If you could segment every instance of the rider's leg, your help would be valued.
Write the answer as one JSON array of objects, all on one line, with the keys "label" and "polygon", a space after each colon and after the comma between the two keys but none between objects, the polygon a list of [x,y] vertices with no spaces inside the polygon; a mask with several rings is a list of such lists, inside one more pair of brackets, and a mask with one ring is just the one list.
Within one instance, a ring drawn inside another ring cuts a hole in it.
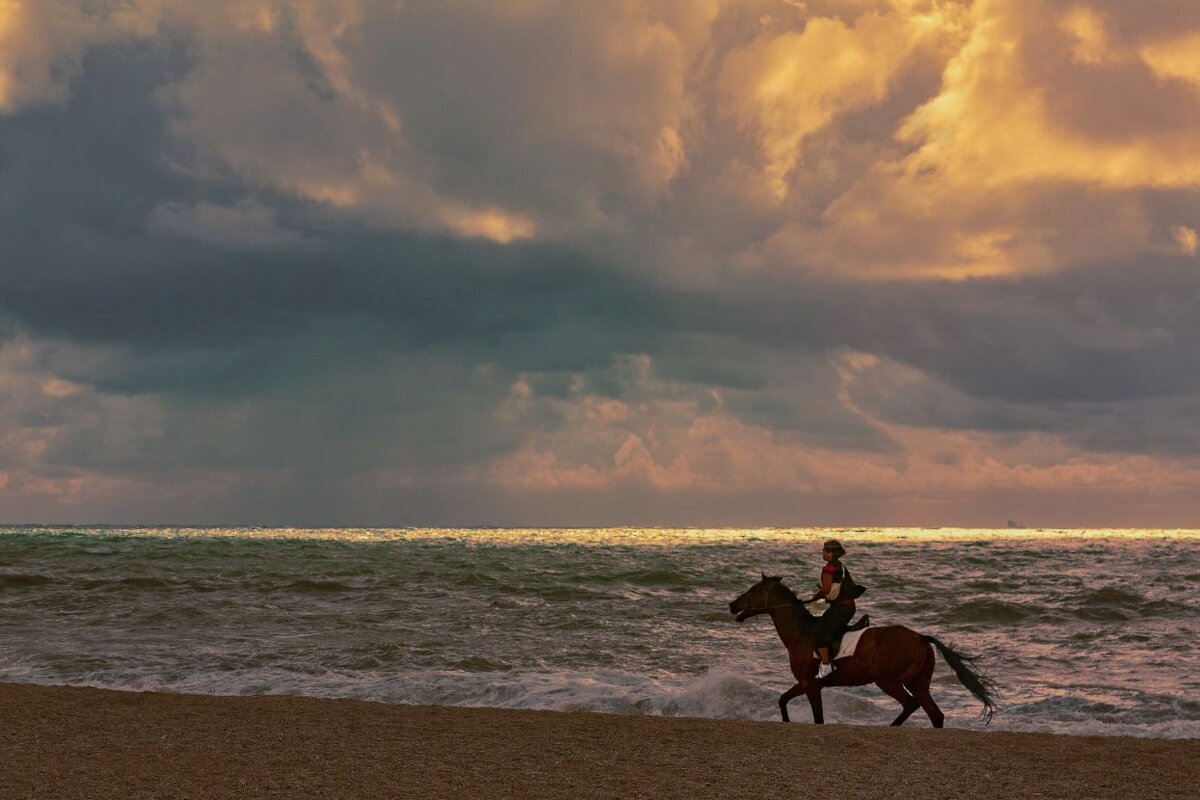
[{"label": "rider's leg", "polygon": [[818,623],[814,645],[821,663],[816,676],[821,679],[827,678],[832,672],[833,668],[830,658],[830,652],[833,640],[844,628],[846,624],[853,615],[855,609],[853,605],[834,605],[825,611]]},{"label": "rider's leg", "polygon": [[830,660],[829,647],[818,647],[817,652],[821,663],[817,672],[817,679],[823,679],[828,678],[832,673],[833,668]]}]

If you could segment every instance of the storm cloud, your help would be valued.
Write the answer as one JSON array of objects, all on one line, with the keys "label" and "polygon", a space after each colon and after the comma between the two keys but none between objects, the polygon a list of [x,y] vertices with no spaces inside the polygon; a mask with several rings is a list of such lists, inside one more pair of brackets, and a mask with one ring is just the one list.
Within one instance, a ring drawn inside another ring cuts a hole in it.
[{"label": "storm cloud", "polygon": [[1200,154],[1193,135],[1200,118],[1200,16],[1189,2],[988,2],[515,2],[215,2],[42,0],[0,9],[0,521],[369,524],[906,524],[1185,525],[1195,518],[1200,485]]}]

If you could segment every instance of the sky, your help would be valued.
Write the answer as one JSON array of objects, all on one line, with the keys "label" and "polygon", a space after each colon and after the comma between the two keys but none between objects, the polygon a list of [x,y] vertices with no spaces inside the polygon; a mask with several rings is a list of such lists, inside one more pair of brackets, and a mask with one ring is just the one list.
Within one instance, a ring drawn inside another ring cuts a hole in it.
[{"label": "sky", "polygon": [[603,3],[537,0],[0,0],[0,522],[276,525],[901,525],[1198,527],[1200,519],[1200,4],[1190,0],[613,0]]}]

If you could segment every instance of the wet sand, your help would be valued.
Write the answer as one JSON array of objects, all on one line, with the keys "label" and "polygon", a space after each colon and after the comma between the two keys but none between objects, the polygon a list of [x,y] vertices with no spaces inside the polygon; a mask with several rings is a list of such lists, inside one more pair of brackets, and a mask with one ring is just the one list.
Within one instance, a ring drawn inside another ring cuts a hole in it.
[{"label": "wet sand", "polygon": [[1016,798],[1191,797],[1200,783],[1200,739],[1170,740],[929,729],[923,719],[900,728],[747,722],[571,713],[405,706],[289,697],[219,697],[0,684],[0,798],[530,798],[839,798]]}]

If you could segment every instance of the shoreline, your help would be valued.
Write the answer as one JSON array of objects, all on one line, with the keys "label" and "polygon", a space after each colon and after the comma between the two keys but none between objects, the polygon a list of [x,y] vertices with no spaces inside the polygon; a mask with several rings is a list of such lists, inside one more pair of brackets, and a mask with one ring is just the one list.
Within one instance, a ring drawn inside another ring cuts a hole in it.
[{"label": "shoreline", "polygon": [[214,696],[0,683],[0,796],[8,798],[141,797],[167,798],[328,797],[597,798],[794,797],[799,793],[856,797],[941,798],[959,796],[1070,798],[1159,793],[1186,797],[1200,782],[1200,740],[942,729],[937,731],[917,723],[898,728],[481,708],[391,705],[362,701],[281,696]]}]

